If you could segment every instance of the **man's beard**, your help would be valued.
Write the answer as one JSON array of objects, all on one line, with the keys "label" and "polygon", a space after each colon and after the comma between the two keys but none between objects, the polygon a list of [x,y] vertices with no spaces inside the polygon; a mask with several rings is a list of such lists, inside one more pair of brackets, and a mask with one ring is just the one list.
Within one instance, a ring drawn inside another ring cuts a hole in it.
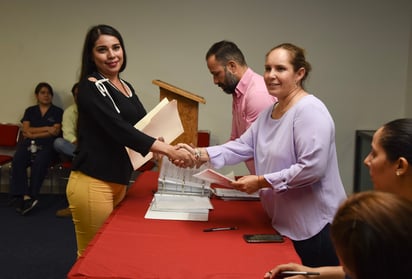
[{"label": "man's beard", "polygon": [[228,71],[225,71],[225,80],[224,84],[219,84],[219,85],[225,93],[230,94],[236,93],[235,92],[235,90],[239,81],[235,76]]}]

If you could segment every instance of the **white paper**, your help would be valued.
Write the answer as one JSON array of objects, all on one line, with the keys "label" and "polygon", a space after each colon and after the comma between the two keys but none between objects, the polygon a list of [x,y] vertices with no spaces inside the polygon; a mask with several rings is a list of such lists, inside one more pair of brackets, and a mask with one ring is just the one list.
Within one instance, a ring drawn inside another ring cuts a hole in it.
[{"label": "white paper", "polygon": [[[165,97],[161,102],[142,119],[133,127],[155,138],[163,137],[164,141],[169,144],[182,134],[184,131],[177,108],[177,101],[173,100],[169,102]],[[144,157],[139,153],[131,149],[126,147],[129,157],[134,169],[135,170],[152,158],[153,155],[151,151]]]},{"label": "white paper", "polygon": [[155,198],[154,197],[145,215],[145,219],[149,219],[172,220],[195,221],[208,221],[209,209],[192,209],[183,211],[175,210],[177,211],[169,210],[160,210],[155,208]]},{"label": "white paper", "polygon": [[[213,207],[209,197],[211,193],[210,182],[195,177],[192,175],[200,169],[180,168],[163,158],[160,168],[160,172],[158,180],[158,190],[153,199],[146,213],[145,218],[150,219],[177,220],[204,221],[208,221],[209,210],[214,208]],[[202,166],[200,170],[208,167]]]},{"label": "white paper", "polygon": [[260,198],[259,193],[258,191],[254,193],[250,194],[234,189],[218,188],[214,188],[216,189],[213,189],[215,195],[220,198],[226,200],[259,200]]},{"label": "white paper", "polygon": [[193,175],[195,177],[199,179],[205,180],[216,184],[231,188],[233,188],[230,183],[235,181],[233,173],[226,175],[221,174],[209,168],[201,171]]},{"label": "white paper", "polygon": [[165,106],[169,103],[168,99],[167,98],[163,98],[160,102],[137,123],[136,123],[134,127],[137,129],[141,130],[149,124],[154,115],[155,115]]},{"label": "white paper", "polygon": [[177,211],[175,210],[186,212],[184,211],[198,210],[202,210],[202,211],[206,210],[213,209],[213,207],[208,197],[200,196],[186,195],[164,194],[156,193],[153,206],[152,205],[152,210],[173,211]]},{"label": "white paper", "polygon": [[[178,188],[182,186],[187,187],[192,187],[206,189],[210,189],[210,182],[194,177],[194,173],[199,171],[198,169],[190,168],[181,168],[176,166],[172,163],[167,160],[162,160],[158,181],[161,183],[166,183],[171,185],[175,184]],[[201,166],[199,170],[206,169],[205,166]]]}]

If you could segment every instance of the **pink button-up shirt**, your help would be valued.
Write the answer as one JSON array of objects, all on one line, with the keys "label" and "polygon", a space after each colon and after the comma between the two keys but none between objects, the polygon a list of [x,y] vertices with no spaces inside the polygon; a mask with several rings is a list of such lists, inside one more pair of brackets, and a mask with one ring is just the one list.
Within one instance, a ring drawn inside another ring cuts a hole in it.
[{"label": "pink button-up shirt", "polygon": [[[232,110],[232,128],[230,140],[233,140],[241,136],[257,118],[261,111],[270,106],[276,101],[276,98],[270,95],[267,90],[263,77],[255,72],[249,67],[242,77],[237,86],[233,95]],[[251,174],[255,174],[255,169],[253,160],[250,160],[245,163]]]}]

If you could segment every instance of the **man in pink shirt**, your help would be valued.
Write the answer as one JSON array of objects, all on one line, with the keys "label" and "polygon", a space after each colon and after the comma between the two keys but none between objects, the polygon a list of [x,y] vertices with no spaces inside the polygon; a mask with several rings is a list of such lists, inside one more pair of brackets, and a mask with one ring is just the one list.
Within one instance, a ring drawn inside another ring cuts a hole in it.
[{"label": "man in pink shirt", "polygon": [[[247,65],[243,54],[236,44],[232,42],[224,40],[213,44],[206,54],[207,67],[212,75],[214,84],[218,85],[226,94],[231,94],[233,99],[232,104],[232,128],[230,140],[234,140],[242,135],[256,119],[262,110],[273,104],[277,99],[270,95],[267,90],[263,77],[252,70]],[[245,162],[250,174],[255,174],[255,168],[253,158]]]}]

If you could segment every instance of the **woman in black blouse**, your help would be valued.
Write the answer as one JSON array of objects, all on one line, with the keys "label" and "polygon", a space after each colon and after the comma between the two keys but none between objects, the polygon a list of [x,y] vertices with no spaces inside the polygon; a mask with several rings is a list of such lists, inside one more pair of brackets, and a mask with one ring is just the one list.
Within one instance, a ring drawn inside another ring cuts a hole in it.
[{"label": "woman in black blouse", "polygon": [[78,103],[78,145],[73,162],[73,167],[67,187],[67,195],[75,226],[78,250],[78,257],[82,254],[87,245],[118,203],[124,198],[131,174],[133,170],[125,146],[138,152],[143,156],[152,151],[156,155],[166,155],[168,159],[181,166],[194,166],[195,157],[185,150],[176,148],[150,136],[134,128],[135,124],[146,115],[146,111],[136,94],[131,84],[121,79],[119,74],[126,68],[126,54],[122,37],[118,31],[111,26],[103,25],[98,25],[91,28],[87,34],[84,45],[82,59],[82,66],[79,84]]}]

